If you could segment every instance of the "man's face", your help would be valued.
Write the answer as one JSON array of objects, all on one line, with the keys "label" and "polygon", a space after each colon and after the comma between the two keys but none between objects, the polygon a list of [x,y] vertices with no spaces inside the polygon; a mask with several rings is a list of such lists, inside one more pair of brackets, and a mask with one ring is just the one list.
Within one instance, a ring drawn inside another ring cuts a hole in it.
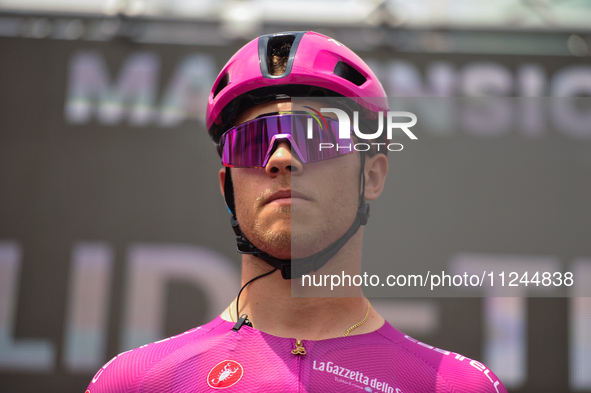
[{"label": "man's face", "polygon": [[[231,168],[237,219],[244,234],[258,248],[278,258],[285,259],[306,257],[322,250],[337,240],[348,230],[355,218],[359,202],[360,188],[360,158],[358,153],[304,165],[292,151],[288,142],[284,141],[277,145],[265,169]],[[292,107],[290,102],[275,101],[259,105],[244,112],[237,118],[236,125],[249,121],[263,114],[301,109]],[[319,104],[313,101],[302,103],[320,110]],[[220,174],[223,189],[225,170],[221,169]]]}]

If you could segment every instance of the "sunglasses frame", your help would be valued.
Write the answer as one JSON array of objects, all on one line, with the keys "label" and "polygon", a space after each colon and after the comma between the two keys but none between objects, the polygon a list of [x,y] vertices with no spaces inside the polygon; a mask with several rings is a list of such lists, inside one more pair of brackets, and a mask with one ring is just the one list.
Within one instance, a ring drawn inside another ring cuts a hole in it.
[{"label": "sunglasses frame", "polygon": [[[265,168],[276,149],[277,144],[282,141],[288,141],[291,147],[291,151],[295,153],[300,161],[305,164],[322,161],[343,156],[354,153],[354,149],[342,154],[339,150],[333,156],[310,161],[306,156],[302,154],[300,147],[291,133],[278,133],[272,136],[267,145],[267,151],[262,166],[256,165],[239,165],[231,163],[231,159],[224,163],[224,147],[226,139],[230,137],[233,133],[240,132],[240,128],[245,128],[253,122],[268,118],[276,118],[288,116],[301,116],[305,115],[307,118],[311,118],[309,112],[292,112],[286,113],[280,112],[276,112],[262,115],[229,129],[222,135],[217,146],[218,153],[222,159],[222,164],[227,167],[244,168],[252,168],[261,169]],[[325,124],[331,124],[330,130],[324,131],[330,134],[334,140],[338,140],[338,120],[333,118],[326,118],[327,122]],[[231,157],[231,151],[226,154]],[[323,130],[322,124],[320,129]]]}]

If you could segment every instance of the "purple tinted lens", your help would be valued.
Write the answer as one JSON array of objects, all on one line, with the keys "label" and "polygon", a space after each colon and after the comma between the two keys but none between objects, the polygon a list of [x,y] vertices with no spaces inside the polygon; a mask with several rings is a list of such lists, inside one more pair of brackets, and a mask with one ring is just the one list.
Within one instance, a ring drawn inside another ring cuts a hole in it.
[{"label": "purple tinted lens", "polygon": [[[231,129],[223,135],[220,141],[220,149],[223,165],[231,167],[246,167],[263,168],[266,164],[266,160],[274,146],[274,137],[283,133],[282,138],[287,139],[303,163],[309,163],[324,160],[352,153],[347,149],[337,149],[339,123],[334,119],[327,119],[328,129],[324,123],[320,124],[311,116],[304,114],[288,114],[286,115],[277,115],[254,119]],[[308,119],[312,119],[312,138],[308,139]],[[348,146],[349,142],[345,139],[344,143]],[[332,144],[332,149],[326,144]],[[290,137],[284,137],[287,133]]]}]

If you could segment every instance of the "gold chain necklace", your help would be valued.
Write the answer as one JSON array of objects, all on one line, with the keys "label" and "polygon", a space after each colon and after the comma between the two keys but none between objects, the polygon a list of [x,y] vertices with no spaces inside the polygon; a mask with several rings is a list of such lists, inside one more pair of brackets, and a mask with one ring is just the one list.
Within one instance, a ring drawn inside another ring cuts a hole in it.
[{"label": "gold chain necklace", "polygon": [[369,299],[368,298],[367,308],[365,316],[362,320],[357,323],[349,328],[345,333],[342,337],[346,337],[348,336],[350,332],[364,324],[367,320],[369,315],[371,306],[370,303]]},{"label": "gold chain necklace", "polygon": [[[368,319],[371,307],[369,299],[368,298],[366,313],[364,318],[360,321],[349,328],[346,331],[341,337],[347,337],[350,333],[350,332],[363,325]],[[296,348],[291,351],[292,354],[297,355],[305,355],[306,351],[300,339],[296,339]],[[229,312],[232,322],[235,322],[232,312],[232,307],[235,301],[233,301],[229,308]]]}]

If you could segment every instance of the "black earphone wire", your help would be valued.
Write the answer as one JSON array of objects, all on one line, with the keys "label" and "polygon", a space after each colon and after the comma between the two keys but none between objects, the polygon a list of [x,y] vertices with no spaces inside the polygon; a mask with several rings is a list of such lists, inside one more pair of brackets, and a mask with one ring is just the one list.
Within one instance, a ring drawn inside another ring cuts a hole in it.
[{"label": "black earphone wire", "polygon": [[239,318],[239,298],[242,292],[245,288],[248,285],[252,282],[258,279],[271,274],[277,270],[279,269],[275,268],[273,270],[269,271],[251,279],[247,283],[243,285],[239,292],[237,296],[236,303],[236,311],[237,321]]}]

